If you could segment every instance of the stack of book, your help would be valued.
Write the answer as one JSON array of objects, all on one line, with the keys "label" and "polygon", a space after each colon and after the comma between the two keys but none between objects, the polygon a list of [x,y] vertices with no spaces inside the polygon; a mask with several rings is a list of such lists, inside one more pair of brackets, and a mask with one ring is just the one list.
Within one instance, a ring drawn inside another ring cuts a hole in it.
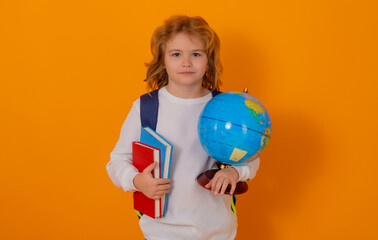
[{"label": "stack of book", "polygon": [[[170,176],[170,169],[172,153],[172,145],[162,137],[149,127],[142,127],[140,141],[133,142],[133,165],[141,172],[148,166],[154,162],[157,162],[157,165],[153,171],[152,174],[154,178],[164,178],[168,179]],[[141,192],[134,192],[133,196],[134,202],[134,209],[153,218],[160,218],[165,216],[167,208],[167,194],[163,195],[161,199],[157,200],[150,199]]]}]

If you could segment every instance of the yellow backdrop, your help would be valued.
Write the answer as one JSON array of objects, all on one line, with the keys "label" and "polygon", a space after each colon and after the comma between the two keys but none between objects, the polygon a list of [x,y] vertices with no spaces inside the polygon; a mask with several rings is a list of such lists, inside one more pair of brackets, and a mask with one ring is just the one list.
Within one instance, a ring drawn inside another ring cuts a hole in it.
[{"label": "yellow backdrop", "polygon": [[0,6],[0,147],[0,239],[142,239],[136,216],[132,209],[132,195],[116,188],[108,177],[105,167],[132,102],[144,92],[145,62],[150,61],[149,43],[152,32],[165,18],[176,13],[203,16],[220,36],[222,44],[221,53],[224,69],[222,91],[241,90],[246,87],[268,107],[273,125],[272,140],[261,158],[261,166],[255,179],[249,182],[250,191],[238,199],[239,225],[237,239],[287,240],[302,239],[377,239],[378,191],[377,165],[378,156],[376,151],[378,90],[377,85],[377,4],[372,1],[303,1],[297,0],[275,1],[93,1],[58,1],[27,0],[21,1],[1,1]]}]

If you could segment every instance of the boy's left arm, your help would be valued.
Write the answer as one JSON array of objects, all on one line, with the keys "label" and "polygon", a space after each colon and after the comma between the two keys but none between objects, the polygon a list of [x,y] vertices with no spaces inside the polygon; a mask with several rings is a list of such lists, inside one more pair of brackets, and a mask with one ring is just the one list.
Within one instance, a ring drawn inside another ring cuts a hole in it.
[{"label": "boy's left arm", "polygon": [[233,166],[237,171],[239,174],[238,182],[241,182],[253,179],[254,178],[259,167],[260,161],[260,159],[258,158],[250,162],[245,165],[237,166]]},{"label": "boy's left arm", "polygon": [[223,195],[228,185],[232,185],[231,186],[230,194],[233,194],[237,182],[245,181],[250,180],[255,176],[259,166],[260,159],[258,158],[250,162],[245,165],[228,167],[218,171],[215,175],[213,179],[204,187],[210,188],[212,192],[216,195],[219,193]]}]

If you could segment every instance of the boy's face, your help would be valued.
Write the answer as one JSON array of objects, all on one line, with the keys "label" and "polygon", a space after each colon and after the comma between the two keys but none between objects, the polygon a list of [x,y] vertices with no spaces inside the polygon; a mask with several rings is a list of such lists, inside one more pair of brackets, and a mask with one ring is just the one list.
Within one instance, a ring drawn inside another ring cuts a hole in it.
[{"label": "boy's face", "polygon": [[203,41],[196,36],[190,35],[183,33],[179,33],[171,38],[166,44],[165,53],[165,57],[164,61],[166,70],[168,74],[168,84],[171,87],[178,86],[176,87],[182,86],[191,87],[189,86],[202,87],[202,79],[206,71],[207,64],[208,60],[205,52],[204,45]]}]

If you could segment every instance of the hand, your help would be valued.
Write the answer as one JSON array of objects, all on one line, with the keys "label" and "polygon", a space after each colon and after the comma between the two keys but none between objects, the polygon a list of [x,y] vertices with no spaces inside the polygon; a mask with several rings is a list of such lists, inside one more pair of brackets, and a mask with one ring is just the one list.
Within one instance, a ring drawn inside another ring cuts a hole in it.
[{"label": "hand", "polygon": [[151,173],[156,166],[158,164],[155,162],[145,168],[143,172],[136,175],[134,178],[133,183],[134,181],[134,186],[146,196],[151,199],[157,200],[161,198],[164,194],[168,193],[171,187],[171,183],[170,185],[171,179],[154,178]]},{"label": "hand", "polygon": [[236,186],[236,184],[239,178],[239,174],[236,169],[232,167],[228,167],[218,171],[214,176],[213,178],[205,187],[209,189],[216,195],[219,193],[222,195],[224,194],[229,184],[231,184],[231,187],[230,194],[233,194],[235,190]]}]

